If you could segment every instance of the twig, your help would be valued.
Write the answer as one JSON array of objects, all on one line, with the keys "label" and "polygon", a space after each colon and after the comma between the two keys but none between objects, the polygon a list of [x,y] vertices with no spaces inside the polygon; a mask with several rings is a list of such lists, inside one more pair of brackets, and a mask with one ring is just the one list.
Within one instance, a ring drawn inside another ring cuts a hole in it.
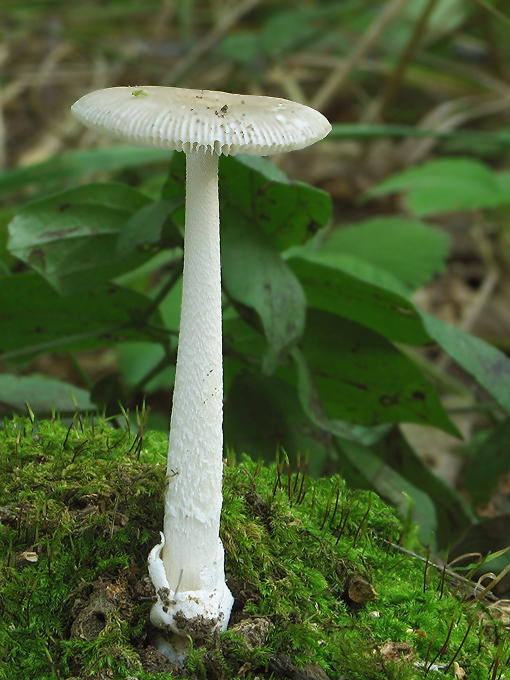
[{"label": "twig", "polygon": [[[6,134],[4,116],[3,110],[5,103],[2,90],[0,90],[0,171],[4,170],[6,163]],[[8,58],[9,52],[6,44],[0,46],[0,69],[2,69]]]},{"label": "twig", "polygon": [[132,327],[132,324],[126,323],[120,323],[95,329],[91,331],[69,335],[63,338],[58,338],[13,350],[0,354],[0,358],[5,361],[36,353],[53,350],[67,344],[71,344],[102,336],[107,337],[116,332],[123,329]]},{"label": "twig", "polygon": [[346,60],[341,63],[329,76],[313,97],[311,102],[311,106],[319,110],[323,109],[337,92],[342,89],[351,73],[356,67],[362,58],[374,45],[380,38],[386,28],[400,13],[408,4],[408,0],[394,0],[384,5],[384,9],[378,14],[368,29],[358,41],[350,53]]},{"label": "twig", "polygon": [[261,0],[244,0],[229,11],[224,14],[220,20],[202,39],[198,41],[184,57],[180,59],[163,84],[168,85],[173,85],[177,83],[194,64],[218,43],[221,39],[241,18],[255,7]]},{"label": "twig", "polygon": [[[510,97],[508,92],[502,96],[487,96],[465,97],[443,103],[431,112],[419,123],[419,127],[433,128],[439,131],[447,131],[457,128],[471,120],[508,110],[510,106]],[[437,143],[437,139],[429,138],[421,141],[409,140],[403,143],[399,151],[400,161],[404,166],[416,164],[429,154],[432,148]]]},{"label": "twig", "polygon": [[[428,560],[428,565],[433,567],[442,573],[443,572],[452,578],[468,586],[473,587],[474,592],[476,590],[473,584],[473,582],[458,574],[458,573],[444,565],[440,565]],[[395,550],[425,563],[427,559],[415,553],[389,541],[382,539],[385,544]],[[501,599],[497,597],[486,588],[483,592],[483,597],[484,597],[496,603],[501,601]]]},{"label": "twig", "polygon": [[390,108],[400,87],[408,66],[419,43],[425,33],[428,22],[436,5],[438,0],[428,0],[428,1],[416,23],[410,39],[402,52],[394,70],[384,89],[380,103],[376,110],[373,111],[374,119],[380,118],[384,119]]},{"label": "twig", "polygon": [[283,89],[286,97],[291,100],[299,102],[306,105],[308,101],[299,81],[292,72],[280,66],[275,66],[269,75],[269,79],[273,79],[278,82]]},{"label": "twig", "polygon": [[476,0],[480,6],[495,16],[498,20],[503,22],[510,26],[510,18],[505,15],[501,12],[495,7],[484,0]]}]

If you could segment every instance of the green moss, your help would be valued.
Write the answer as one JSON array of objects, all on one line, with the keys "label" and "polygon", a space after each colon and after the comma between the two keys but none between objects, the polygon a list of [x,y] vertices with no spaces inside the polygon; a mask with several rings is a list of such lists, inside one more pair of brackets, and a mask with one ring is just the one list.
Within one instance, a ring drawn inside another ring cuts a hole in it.
[{"label": "green moss", "polygon": [[[219,680],[237,678],[292,678],[347,677],[355,679],[444,677],[445,665],[453,678],[453,657],[472,680],[491,678],[497,656],[500,672],[509,654],[505,628],[493,619],[486,605],[465,603],[447,584],[441,596],[441,577],[430,566],[424,579],[424,563],[387,547],[402,535],[402,525],[395,513],[370,492],[350,492],[340,478],[312,480],[245,461],[225,469],[222,533],[229,583],[236,600],[229,630],[218,639],[190,649],[187,677]],[[124,431],[79,420],[69,429],[56,422],[33,424],[27,420],[6,421],[0,440],[0,679],[108,678],[150,680],[180,677],[149,645],[151,629],[148,619],[153,592],[146,576],[146,557],[158,539],[163,517],[162,501],[167,439],[156,433],[147,433],[142,442]],[[444,665],[442,673],[417,667],[419,661]],[[407,547],[420,551],[413,533],[407,532]]]}]

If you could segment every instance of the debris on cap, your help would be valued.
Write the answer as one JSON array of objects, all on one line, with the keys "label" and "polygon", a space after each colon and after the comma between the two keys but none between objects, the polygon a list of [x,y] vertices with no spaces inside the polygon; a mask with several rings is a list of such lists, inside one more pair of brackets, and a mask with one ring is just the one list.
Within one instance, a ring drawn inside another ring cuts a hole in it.
[{"label": "debris on cap", "polygon": [[109,136],[134,145],[189,152],[194,151],[227,155],[244,154],[263,156],[305,148],[326,136],[332,130],[329,121],[319,112],[309,107],[288,100],[271,97],[156,86],[137,86],[108,88],[87,94],[75,103],[71,110],[75,117],[86,126]]}]

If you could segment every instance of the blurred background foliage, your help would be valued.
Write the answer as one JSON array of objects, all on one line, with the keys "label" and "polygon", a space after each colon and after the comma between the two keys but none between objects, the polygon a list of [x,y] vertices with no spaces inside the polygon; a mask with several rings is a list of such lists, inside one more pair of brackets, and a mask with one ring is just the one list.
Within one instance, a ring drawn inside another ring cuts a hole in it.
[{"label": "blurred background foliage", "polygon": [[[0,200],[0,409],[6,415],[29,406],[39,417],[80,408],[119,413],[119,402],[134,415],[146,404],[144,427],[168,429],[179,315],[184,165],[181,155],[116,146],[80,126],[70,115],[69,106],[88,91],[118,85],[167,85],[269,95],[296,100],[320,109],[334,125],[329,137],[312,148],[255,164],[241,159],[221,159],[226,408],[225,435],[227,447],[272,461],[279,447],[295,464],[300,456],[315,476],[340,470],[352,485],[373,489],[420,523],[422,537],[444,547],[483,520],[479,551],[498,550],[510,543],[509,524],[500,520],[510,511],[510,361],[509,262],[510,20],[504,0],[203,0],[76,0],[3,0],[0,9]],[[261,188],[251,212],[238,199],[255,186]],[[83,228],[80,239],[69,239],[66,230],[79,219]],[[271,223],[267,206],[277,201],[281,209]],[[264,284],[269,281],[278,295],[263,297]]]}]

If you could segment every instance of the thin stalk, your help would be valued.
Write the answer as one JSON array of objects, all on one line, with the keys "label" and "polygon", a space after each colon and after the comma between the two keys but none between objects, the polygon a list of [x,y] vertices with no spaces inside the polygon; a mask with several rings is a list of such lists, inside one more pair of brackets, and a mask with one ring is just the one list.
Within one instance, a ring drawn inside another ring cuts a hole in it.
[{"label": "thin stalk", "polygon": [[163,358],[142,378],[135,385],[131,390],[133,394],[135,394],[143,389],[151,380],[162,372],[166,368],[174,363],[175,353],[170,351],[166,350]]},{"label": "thin stalk", "polygon": [[408,0],[395,0],[384,4],[382,11],[377,12],[374,20],[350,52],[348,57],[332,72],[315,94],[310,105],[317,110],[322,110],[331,100],[336,93],[342,89],[351,74],[365,54],[377,43],[390,23],[395,20],[408,3]]},{"label": "thin stalk", "polygon": [[429,0],[414,27],[413,32],[399,59],[383,92],[382,99],[378,113],[375,117],[385,118],[394,101],[396,95],[401,86],[405,73],[420,42],[426,30],[427,24],[438,0]]},{"label": "thin stalk", "polygon": [[167,475],[173,470],[177,473],[169,479],[166,492],[164,530],[166,545],[162,554],[169,585],[174,592],[178,582],[182,591],[202,590],[202,572],[214,569],[217,560],[222,493],[222,413],[223,401],[222,378],[222,320],[220,266],[218,179],[218,156],[191,151],[187,156],[186,208],[182,305],[171,423]]},{"label": "thin stalk", "polygon": [[214,27],[200,39],[195,41],[195,43],[183,58],[179,60],[169,75],[164,85],[176,85],[199,60],[205,57],[206,53],[210,51],[237,22],[260,2],[260,0],[241,0],[239,3],[225,13]]},{"label": "thin stalk", "polygon": [[501,12],[495,7],[491,4],[485,0],[476,0],[478,4],[500,21],[510,26],[510,18]]},{"label": "thin stalk", "polygon": [[172,264],[172,272],[168,279],[160,289],[148,308],[144,313],[142,319],[147,321],[157,309],[161,303],[180,278],[182,273],[182,266],[177,266],[177,262],[182,263],[182,259],[180,260],[175,260]]},{"label": "thin stalk", "polygon": [[379,138],[385,137],[394,138],[430,138],[463,142],[484,143],[490,142],[499,144],[505,147],[510,146],[510,135],[506,132],[479,132],[471,130],[450,130],[425,127],[386,124],[365,124],[356,123],[352,124],[334,124],[327,139],[356,139]]},{"label": "thin stalk", "polygon": [[4,361],[14,359],[28,355],[42,353],[56,349],[60,349],[63,345],[72,344],[86,340],[103,336],[108,336],[120,330],[130,327],[130,324],[123,323],[107,326],[90,331],[75,334],[40,343],[3,353],[0,358]]}]

